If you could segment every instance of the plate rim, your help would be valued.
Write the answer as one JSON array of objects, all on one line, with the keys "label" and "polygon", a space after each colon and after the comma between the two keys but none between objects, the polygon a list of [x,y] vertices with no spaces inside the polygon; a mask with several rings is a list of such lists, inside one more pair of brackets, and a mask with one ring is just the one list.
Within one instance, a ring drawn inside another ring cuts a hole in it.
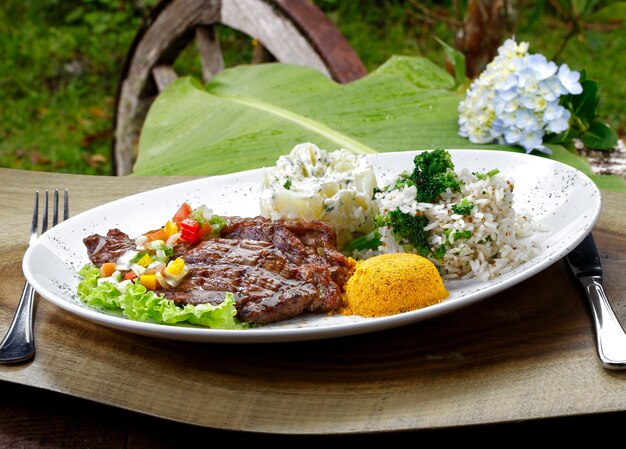
[{"label": "plate rim", "polygon": [[[428,307],[396,315],[372,318],[362,318],[358,321],[317,327],[268,328],[264,326],[243,330],[213,329],[199,326],[193,327],[142,322],[114,316],[60,297],[40,284],[30,267],[37,250],[50,238],[50,232],[69,225],[79,216],[95,214],[102,209],[106,209],[140,198],[150,192],[179,189],[209,181],[218,182],[236,177],[260,175],[268,167],[263,167],[227,174],[198,178],[129,195],[91,208],[59,224],[41,237],[26,250],[22,263],[22,269],[27,280],[43,298],[64,310],[92,322],[122,331],[159,338],[210,343],[262,343],[291,342],[342,337],[378,331],[407,325],[461,309],[512,287],[544,270],[574,249],[596,225],[602,208],[602,194],[596,184],[583,172],[562,162],[531,154],[483,149],[447,149],[453,154],[476,154],[480,157],[485,154],[524,159],[535,158],[536,163],[559,166],[581,178],[593,199],[592,216],[575,238],[550,257],[543,257],[535,264],[528,266],[529,261],[512,271],[516,274],[500,282],[498,277],[486,287],[450,302],[443,301]],[[379,153],[365,156],[372,160],[390,158],[400,155],[407,157],[427,150]],[[289,321],[306,319],[309,315],[321,319],[321,314],[306,314]]]}]

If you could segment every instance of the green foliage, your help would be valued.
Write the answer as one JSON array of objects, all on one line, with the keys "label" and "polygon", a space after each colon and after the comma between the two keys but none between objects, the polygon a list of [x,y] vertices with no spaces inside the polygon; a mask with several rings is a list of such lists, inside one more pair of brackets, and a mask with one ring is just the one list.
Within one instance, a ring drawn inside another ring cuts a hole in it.
[{"label": "green foliage", "polygon": [[597,121],[592,121],[586,131],[581,138],[586,147],[593,149],[597,149],[604,150],[613,148],[617,143],[617,136],[614,130],[611,129],[607,124]]},{"label": "green foliage", "polygon": [[[110,154],[112,134],[113,103],[123,62],[137,30],[156,0],[4,0],[0,9],[0,101],[0,166],[79,173],[110,174]],[[552,2],[530,1],[517,13],[516,39],[529,41],[533,50],[579,71],[586,67],[590,78],[603,87],[598,92],[601,107],[587,129],[587,142],[597,146],[606,145],[606,133],[597,123],[607,123],[622,137],[626,132],[626,118],[623,105],[626,89],[622,74],[626,71],[626,58],[619,57],[626,47],[625,25],[626,1],[561,2],[558,8]],[[378,0],[345,1],[337,0],[314,0],[347,38],[370,71],[374,71],[394,55],[409,56],[422,55],[439,67],[444,67],[449,58],[435,37],[452,46],[467,2],[440,1]],[[219,31],[227,67],[250,60],[249,39],[229,30]],[[188,48],[174,65],[179,73],[199,77],[198,57],[193,48]]]},{"label": "green foliage", "polygon": [[[494,144],[475,145],[458,135],[456,112],[461,97],[453,90],[424,88],[413,84],[401,72],[417,65],[395,58],[399,66],[381,72],[375,71],[361,79],[344,85],[337,84],[312,68],[283,64],[244,65],[224,70],[205,86],[191,78],[182,78],[169,85],[160,95],[152,106],[144,124],[138,157],[133,174],[142,176],[167,175],[209,176],[274,165],[277,158],[301,142],[312,142],[329,151],[345,148],[355,153],[368,153],[443,148],[477,148],[520,152],[520,147]],[[551,145],[552,158],[573,166],[590,175],[591,171],[585,159],[557,145]],[[433,178],[445,188],[447,179],[442,176]],[[426,163],[422,169],[430,175],[437,174]]]},{"label": "green foliage", "polygon": [[437,37],[436,39],[442,46],[445,52],[447,59],[451,65],[454,76],[456,83],[456,87],[465,87],[468,83],[466,72],[466,59],[464,54],[446,43]]},{"label": "green foliage", "polygon": [[0,11],[0,52],[4,55],[0,60],[0,135],[0,165],[28,169],[91,174],[110,174],[109,158],[112,132],[112,106],[120,69],[131,41],[149,6],[148,2],[127,2],[120,0],[76,1],[33,0],[29,1],[5,0]]},{"label": "green foliage", "polygon": [[451,90],[456,87],[454,79],[440,66],[428,59],[411,57],[405,56],[393,55],[373,72],[380,74],[387,74],[396,77],[400,77],[416,88],[425,89],[440,89]]},{"label": "green foliage", "polygon": [[603,24],[614,23],[617,21],[626,21],[626,1],[618,1],[616,2],[610,2],[605,6],[601,8],[596,11],[592,11],[589,15],[590,21]]},{"label": "green foliage", "polygon": [[[550,7],[545,6],[547,2],[531,2],[538,14],[532,17],[527,9],[521,11],[516,37],[520,40],[530,41],[532,50],[544,55],[558,63],[567,63],[573,70],[586,71],[587,78],[602,86],[597,92],[602,107],[597,110],[596,121],[611,124],[610,130],[623,137],[626,133],[626,119],[622,100],[626,95],[626,85],[623,81],[623,74],[626,69],[626,60],[620,57],[626,45],[626,2],[610,0],[600,1],[583,1],[560,0],[556,2],[549,2]],[[611,131],[601,131],[602,136],[608,137]],[[582,128],[577,125],[579,129],[587,129],[584,123]],[[600,145],[592,139],[591,144]],[[602,138],[606,145],[609,140]],[[594,128],[601,126],[596,124]]]},{"label": "green foliage", "polygon": [[[355,153],[369,153],[439,148],[486,148],[471,144],[459,136],[455,117],[460,97],[454,91],[438,88],[428,89],[412,84],[402,72],[420,64],[405,63],[403,58],[393,58],[399,65],[380,72],[376,71],[357,81],[344,85],[332,81],[319,72],[310,68],[284,64],[244,65],[223,70],[204,87],[195,79],[183,78],[169,85],[155,101],[145,121],[134,173],[141,176],[165,174],[204,175],[217,174],[273,165],[279,155],[288,153],[297,143],[312,142],[329,151],[345,148]],[[510,146],[488,145],[490,149],[518,151]],[[432,65],[433,77],[438,77],[442,69]]]},{"label": "green foliage", "polygon": [[562,103],[571,113],[570,124],[570,128],[566,131],[556,136],[548,136],[547,141],[564,145],[572,149],[572,139],[576,138],[580,138],[587,148],[601,150],[606,150],[615,147],[618,137],[615,131],[606,124],[599,120],[597,111],[600,100],[598,83],[592,80],[586,79],[586,74],[584,70],[581,75],[581,85],[583,89],[583,93],[576,95],[568,95],[563,97]]},{"label": "green foliage", "polygon": [[583,90],[582,94],[575,96],[568,96],[565,101],[568,107],[572,112],[571,126],[574,132],[578,134],[586,146],[593,149],[608,149],[614,147],[617,143],[617,134],[607,125],[599,121],[597,110],[600,101],[598,84],[595,81],[584,79],[581,83]]},{"label": "green foliage", "polygon": [[[549,2],[538,0],[524,3],[511,18],[512,35],[519,41],[529,41],[533,53],[540,53],[560,64],[566,63],[574,70],[581,71],[586,68],[589,77],[604,88],[598,91],[601,107],[597,111],[593,126],[583,124],[588,133],[584,141],[598,148],[609,146],[613,135],[624,136],[626,132],[626,118],[622,101],[626,94],[626,84],[622,79],[626,66],[626,59],[619,57],[626,47],[626,2],[610,0],[561,0]],[[460,89],[464,88],[461,54],[457,54],[452,45],[459,30],[467,2],[437,1],[388,1],[364,0],[360,2],[344,2],[336,0],[317,0],[316,2],[337,25],[371,70],[383,63],[390,54],[406,55],[417,54],[424,56],[442,67],[448,64]]]}]

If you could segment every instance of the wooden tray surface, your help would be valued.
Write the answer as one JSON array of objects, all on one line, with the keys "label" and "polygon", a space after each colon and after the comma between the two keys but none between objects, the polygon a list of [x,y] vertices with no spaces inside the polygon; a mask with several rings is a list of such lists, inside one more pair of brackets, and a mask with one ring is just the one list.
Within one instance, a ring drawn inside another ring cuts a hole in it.
[{"label": "wooden tray surface", "polygon": [[[443,316],[399,328],[357,336],[308,342],[243,345],[186,343],[139,336],[109,329],[73,316],[37,296],[35,333],[38,353],[32,361],[18,366],[0,365],[0,380],[41,388],[171,420],[219,429],[286,434],[333,434],[428,429],[626,410],[626,372],[603,370],[597,357],[594,336],[583,293],[562,259],[521,284],[471,306]],[[72,214],[127,195],[193,178],[91,177],[0,169],[0,202],[2,206],[0,242],[3,256],[0,261],[0,334],[6,332],[23,285],[21,262],[27,243],[34,188],[69,187]],[[602,257],[606,290],[621,321],[626,323],[626,230],[626,195],[603,191],[603,212],[593,234]]]}]

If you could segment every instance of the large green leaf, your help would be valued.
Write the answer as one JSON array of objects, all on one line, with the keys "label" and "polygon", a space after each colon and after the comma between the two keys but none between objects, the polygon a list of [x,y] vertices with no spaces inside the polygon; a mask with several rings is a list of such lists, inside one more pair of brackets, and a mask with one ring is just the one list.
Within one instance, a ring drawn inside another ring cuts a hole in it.
[{"label": "large green leaf", "polygon": [[[453,91],[456,82],[445,70],[423,58],[396,56],[364,78],[345,85],[338,84],[315,70],[303,67],[278,63],[235,67],[224,71],[205,86],[191,78],[180,78],[164,90],[152,105],[142,131],[139,154],[134,170],[135,175],[180,175],[205,176],[273,165],[279,155],[288,153],[298,143],[311,142],[328,151],[345,148],[357,153],[368,153],[443,148],[480,148],[522,152],[521,148],[502,145],[474,145],[458,135],[457,108],[461,97]],[[586,161],[557,146],[552,146],[554,158],[575,166],[591,176],[591,171]],[[616,182],[611,181],[612,190]]]}]

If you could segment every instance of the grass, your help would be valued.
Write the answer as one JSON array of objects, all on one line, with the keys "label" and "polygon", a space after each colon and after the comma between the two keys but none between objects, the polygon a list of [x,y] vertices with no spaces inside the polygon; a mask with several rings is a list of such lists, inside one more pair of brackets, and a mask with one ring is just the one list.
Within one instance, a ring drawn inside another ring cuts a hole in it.
[{"label": "grass", "polygon": [[[110,174],[113,106],[122,63],[136,31],[156,0],[127,2],[123,0],[4,0],[0,12],[0,51],[4,55],[0,60],[0,166],[36,170],[91,174]],[[432,21],[427,17],[431,13],[457,18],[450,2],[418,2],[431,8],[419,8],[414,0],[402,0],[348,2],[336,0],[317,0],[316,2],[347,38],[369,70],[373,70],[394,54],[423,55],[443,66],[444,56],[441,46],[432,37],[436,35],[448,43],[452,42],[457,29],[443,21]],[[626,59],[620,56],[626,49],[626,34],[623,27],[610,31],[588,30],[571,40],[556,62],[566,62],[574,70],[586,69],[589,77],[601,83],[600,115],[623,136],[626,132],[626,118],[622,101],[626,96],[626,84],[621,79],[626,70]],[[564,18],[547,9],[538,14],[536,7],[522,10],[515,38],[530,42],[530,51],[552,58],[563,41],[565,31]],[[235,64],[249,42],[245,37],[223,30],[221,35],[227,64]],[[176,63],[177,70],[197,75],[199,66],[196,54],[189,48]],[[544,3],[531,1],[526,3],[537,6]]]},{"label": "grass", "polygon": [[0,121],[0,165],[7,167],[86,174],[109,174],[112,112],[119,71],[126,51],[148,7],[129,8],[130,2],[39,0],[25,1],[7,0],[0,11],[0,51],[4,55],[0,60]]}]

